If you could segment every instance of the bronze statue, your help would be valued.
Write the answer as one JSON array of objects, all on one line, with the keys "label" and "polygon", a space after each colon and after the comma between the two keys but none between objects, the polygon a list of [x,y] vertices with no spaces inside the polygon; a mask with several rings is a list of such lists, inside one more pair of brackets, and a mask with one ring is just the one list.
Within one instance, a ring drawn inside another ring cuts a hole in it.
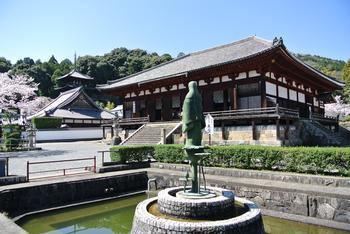
[{"label": "bronze statue", "polygon": [[185,135],[186,133],[186,146],[200,146],[202,139],[202,130],[205,126],[205,122],[202,109],[202,99],[197,87],[197,84],[194,80],[188,83],[189,91],[186,96],[183,104],[182,125],[182,130]]},{"label": "bronze statue", "polygon": [[[197,87],[197,84],[194,80],[188,83],[189,91],[186,96],[183,104],[182,125],[182,131],[186,136],[186,141],[184,149],[188,158],[190,162],[191,173],[191,177],[192,185],[190,191],[193,194],[201,194],[201,190],[200,185],[198,174],[198,166],[199,162],[205,153],[203,153],[204,147],[201,145],[202,141],[202,130],[205,126],[205,120],[203,115],[202,104],[202,99]],[[186,191],[186,182],[184,190]],[[188,177],[187,175],[186,180],[187,182]]]}]

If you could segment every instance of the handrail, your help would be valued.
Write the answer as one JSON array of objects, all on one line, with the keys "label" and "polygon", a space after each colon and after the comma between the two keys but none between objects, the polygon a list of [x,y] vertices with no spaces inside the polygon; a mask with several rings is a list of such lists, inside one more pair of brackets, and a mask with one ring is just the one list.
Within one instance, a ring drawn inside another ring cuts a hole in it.
[{"label": "handrail", "polygon": [[[117,120],[119,125],[136,124],[144,124],[150,122],[150,120],[149,116],[145,116],[147,117],[143,117],[127,118],[120,118]],[[113,125],[114,120],[109,120],[108,123],[100,125],[103,127],[104,126],[109,126]]]},{"label": "handrail", "polygon": [[328,116],[317,113],[312,113],[310,117],[311,117],[311,120],[319,121],[320,122],[324,122],[333,123],[337,124],[339,120],[338,118],[332,116]]},{"label": "handrail", "polygon": [[149,116],[145,117],[141,117],[133,118],[123,118],[118,120],[118,123],[122,125],[134,123],[138,123],[142,124],[150,122],[149,121]]},{"label": "handrail", "polygon": [[165,139],[169,138],[178,128],[182,126],[182,122],[180,122],[170,131],[169,132],[165,137]]},{"label": "handrail", "polygon": [[107,152],[111,153],[112,152],[119,152],[115,150],[99,150],[101,151],[97,151],[97,152],[102,154],[102,166],[104,163],[105,153]]},{"label": "handrail", "polygon": [[278,118],[282,117],[299,118],[299,112],[300,111],[276,106],[276,107],[259,108],[245,109],[231,110],[221,111],[205,112],[204,115],[207,114],[211,114],[214,119],[232,119],[236,118],[238,119],[247,118],[251,118],[266,117],[266,115],[269,117]]},{"label": "handrail", "polygon": [[338,118],[331,116],[324,115],[317,113],[313,113],[312,112],[311,117],[314,118],[329,119],[335,120]]},{"label": "handrail", "polygon": [[138,132],[143,128],[144,128],[146,124],[144,124],[136,130],[130,135],[119,144],[120,145],[122,145],[127,141]]},{"label": "handrail", "polygon": [[77,161],[90,160],[95,158],[97,157],[93,157],[89,158],[84,158],[74,159],[60,160],[44,161],[35,162],[31,162],[28,164],[33,164],[31,165],[38,164],[54,163],[64,162],[71,161]]},{"label": "handrail", "polygon": [[[60,160],[43,161],[31,162],[27,161],[27,180],[28,182],[31,174],[35,174],[51,172],[61,171],[63,172],[63,176],[65,176],[67,170],[73,170],[91,167],[90,165],[85,166],[81,167],[73,167],[58,169],[46,170],[36,171],[30,172],[30,165],[44,164],[55,163],[67,162],[78,161],[93,160],[93,166],[92,164],[93,170],[93,172],[96,173],[96,156],[93,157],[85,158],[74,159]],[[45,177],[40,177],[43,178]]]}]

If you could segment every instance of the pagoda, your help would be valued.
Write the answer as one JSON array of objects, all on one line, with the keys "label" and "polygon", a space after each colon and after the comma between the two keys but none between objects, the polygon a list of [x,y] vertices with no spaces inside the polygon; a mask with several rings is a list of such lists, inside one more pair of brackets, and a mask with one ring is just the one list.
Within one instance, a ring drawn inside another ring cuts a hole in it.
[{"label": "pagoda", "polygon": [[58,87],[56,88],[55,89],[61,92],[63,92],[72,89],[77,88],[82,86],[86,88],[92,85],[94,79],[91,77],[85,74],[83,74],[79,72],[74,68],[72,71],[62,76],[57,79],[58,83]]}]

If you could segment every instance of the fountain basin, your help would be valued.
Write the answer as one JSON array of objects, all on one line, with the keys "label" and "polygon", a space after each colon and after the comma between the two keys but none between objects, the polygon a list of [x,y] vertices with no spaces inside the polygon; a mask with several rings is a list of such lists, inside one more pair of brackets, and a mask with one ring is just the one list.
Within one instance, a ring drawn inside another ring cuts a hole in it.
[{"label": "fountain basin", "polygon": [[169,215],[180,218],[203,219],[211,219],[219,217],[228,217],[234,210],[234,194],[230,191],[225,189],[217,188],[213,188],[209,187],[208,190],[204,192],[202,197],[200,193],[197,197],[190,193],[184,193],[182,187],[175,187],[162,190],[158,194],[158,206],[161,213]]},{"label": "fountain basin", "polygon": [[[265,232],[264,231],[261,213],[259,208],[252,202],[246,199],[236,197],[235,202],[240,204],[246,208],[246,211],[242,214],[235,217],[225,218],[218,220],[200,220],[192,218],[185,219],[176,217],[174,216],[169,218],[151,213],[150,209],[156,202],[160,208],[159,197],[148,199],[138,204],[136,208],[133,223],[132,234],[157,233],[232,233],[261,234]],[[180,187],[168,189],[163,193],[168,194],[172,191],[179,191]],[[209,189],[213,191],[222,192],[222,189],[214,188]],[[175,210],[179,208],[175,207],[172,209]],[[233,208],[234,210],[234,202],[232,202]],[[191,200],[192,202],[196,200]]]}]

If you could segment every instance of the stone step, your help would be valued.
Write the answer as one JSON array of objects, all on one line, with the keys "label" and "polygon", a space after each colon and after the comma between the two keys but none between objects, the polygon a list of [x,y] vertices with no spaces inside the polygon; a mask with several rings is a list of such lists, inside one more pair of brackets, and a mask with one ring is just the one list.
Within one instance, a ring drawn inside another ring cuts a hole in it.
[{"label": "stone step", "polygon": [[124,145],[128,145],[155,144],[159,143],[161,140],[162,129],[164,128],[165,129],[165,133],[167,134],[178,125],[174,123],[165,124],[163,123],[161,124],[148,124],[145,126],[138,132],[125,142],[124,141]]}]

